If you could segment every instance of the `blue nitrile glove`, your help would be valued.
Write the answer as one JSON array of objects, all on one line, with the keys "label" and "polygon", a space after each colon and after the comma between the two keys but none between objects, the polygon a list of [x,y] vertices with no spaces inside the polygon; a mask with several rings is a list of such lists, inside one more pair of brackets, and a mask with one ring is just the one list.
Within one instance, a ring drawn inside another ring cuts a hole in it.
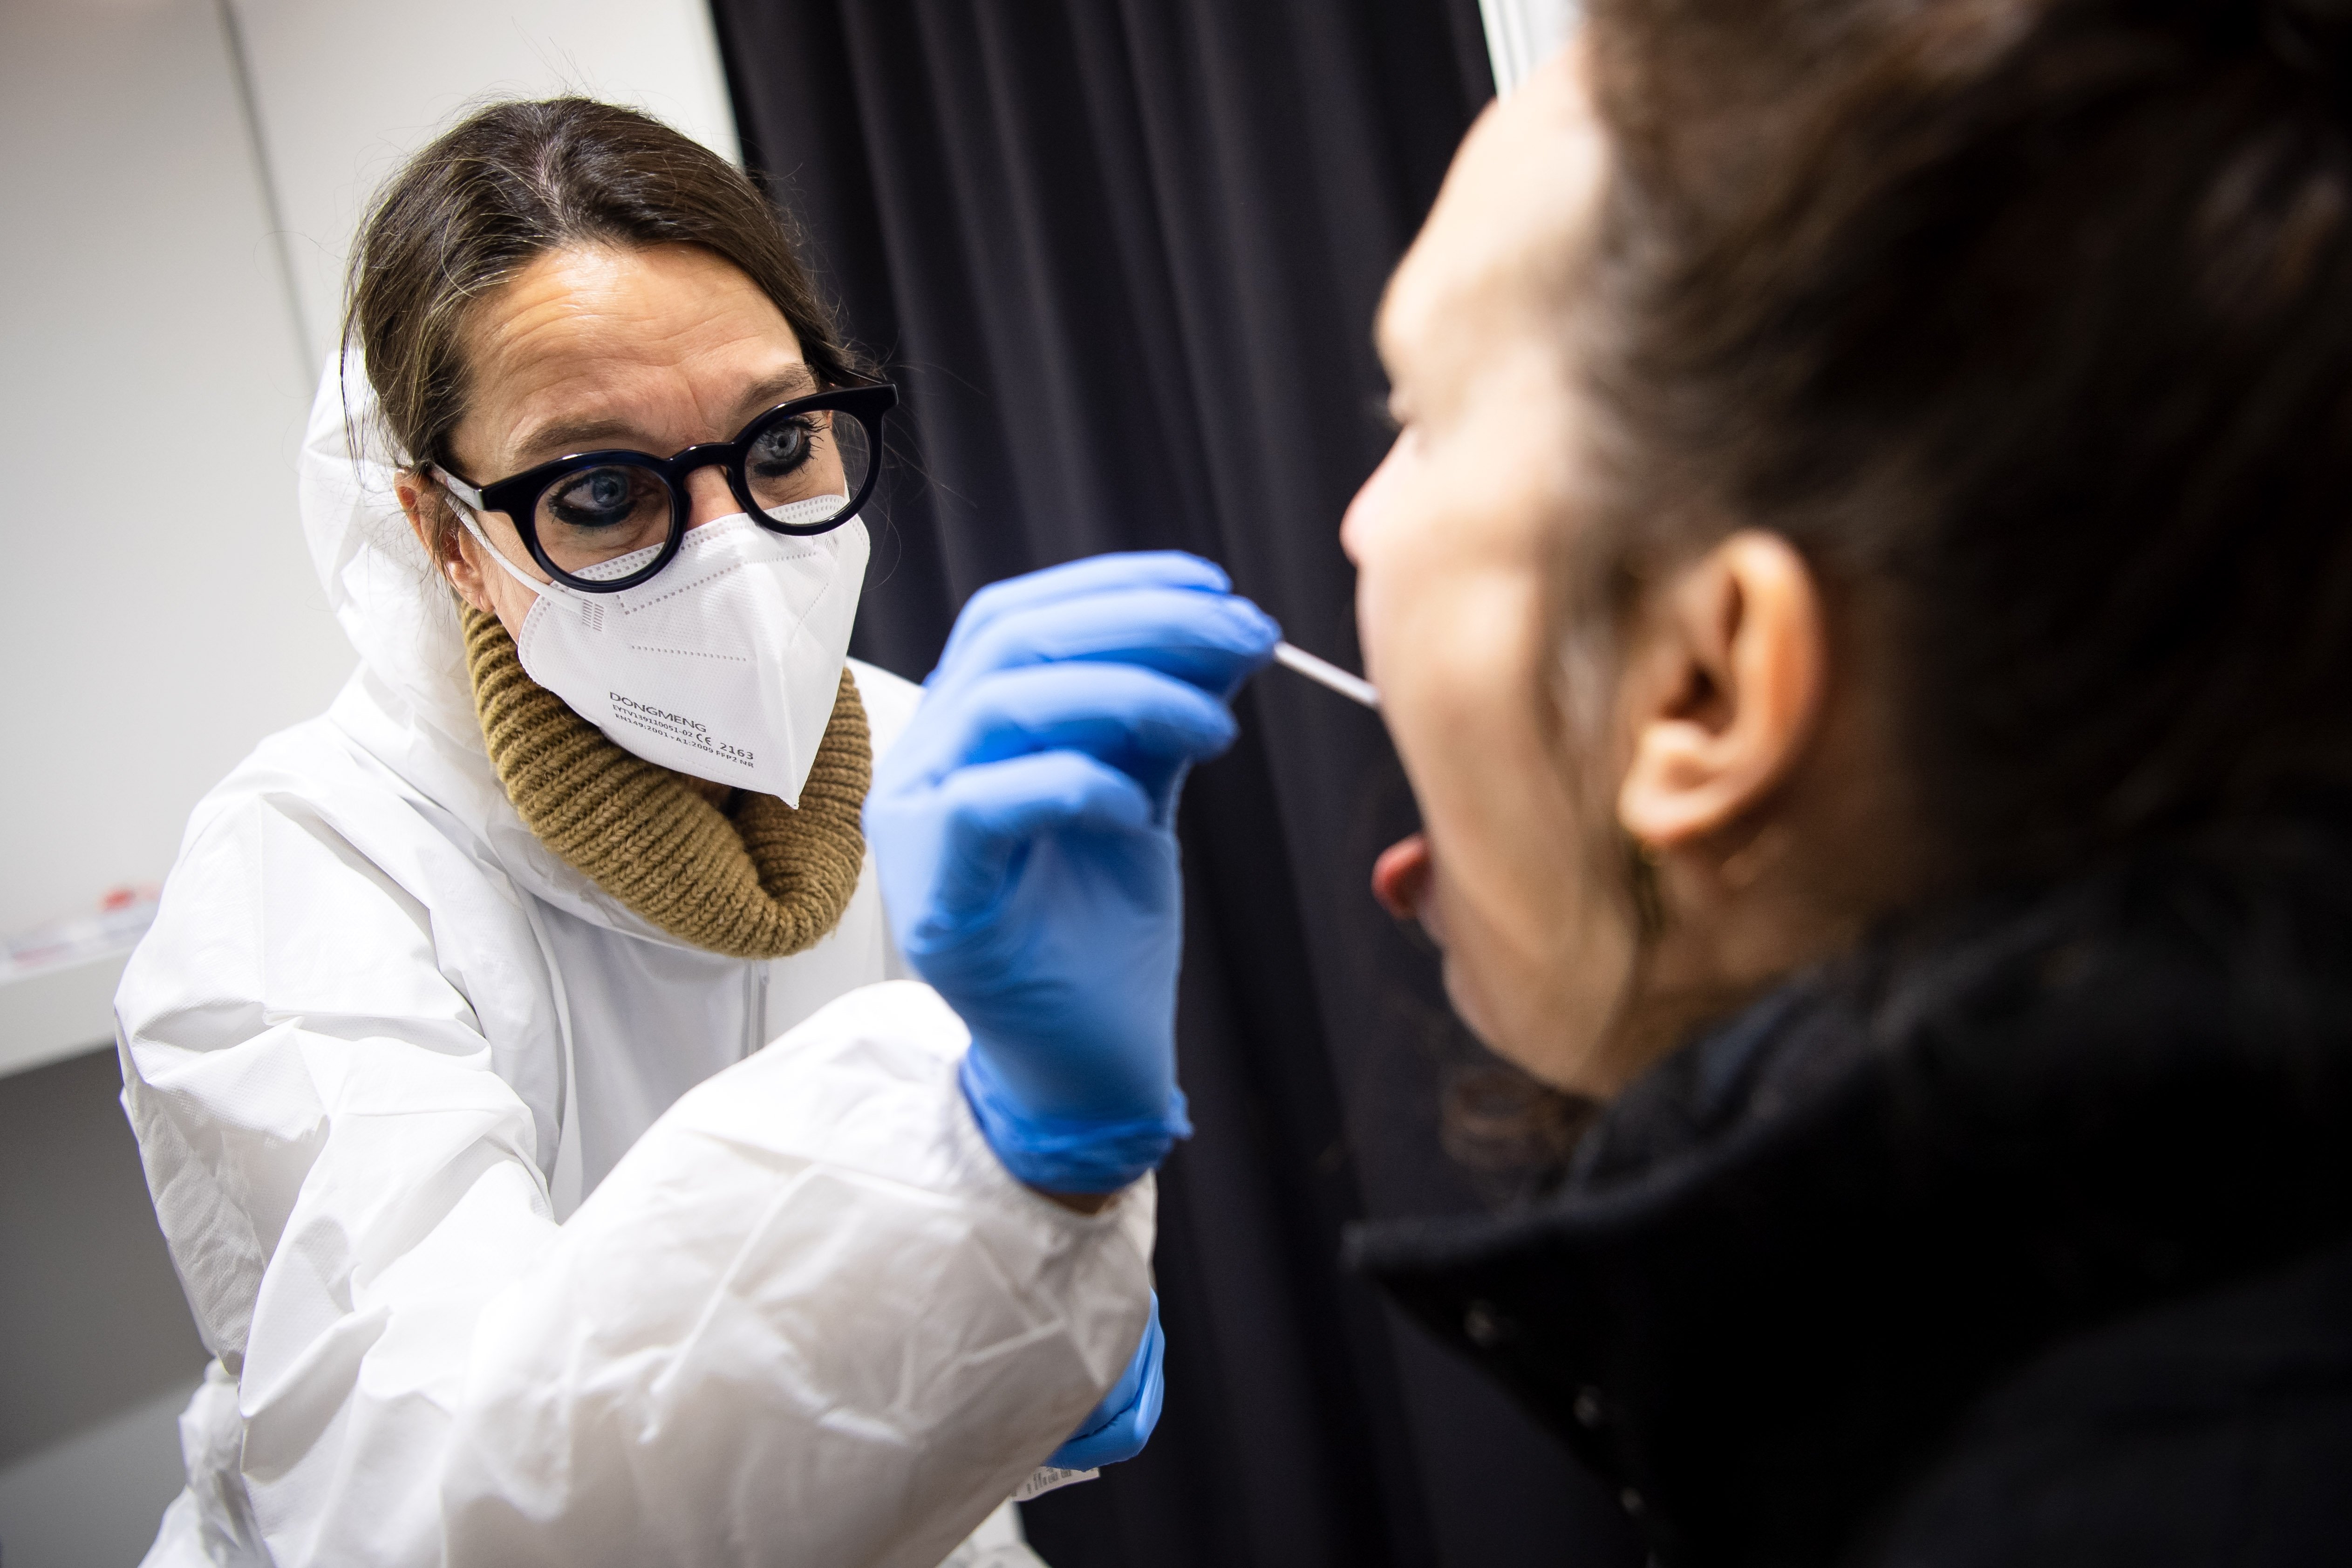
[{"label": "blue nitrile glove", "polygon": [[982,1130],[1009,1172],[1039,1189],[1069,1193],[1114,1192],[1156,1166],[1189,1126],[1173,1073],[1173,1007],[1182,922],[1174,805],[1188,766],[1225,748],[1234,731],[1224,700],[1269,658],[1279,630],[1210,563],[1175,552],[1097,557],[990,586],[964,609],[909,730],[880,763],[863,816],[894,934],[908,960],[970,1026],[973,1042],[962,1066],[963,1087]]},{"label": "blue nitrile glove", "polygon": [[1071,1436],[1046,1459],[1048,1467],[1080,1471],[1129,1459],[1143,1451],[1154,1429],[1164,1401],[1163,1359],[1165,1347],[1155,1291],[1145,1333],[1122,1376]]}]

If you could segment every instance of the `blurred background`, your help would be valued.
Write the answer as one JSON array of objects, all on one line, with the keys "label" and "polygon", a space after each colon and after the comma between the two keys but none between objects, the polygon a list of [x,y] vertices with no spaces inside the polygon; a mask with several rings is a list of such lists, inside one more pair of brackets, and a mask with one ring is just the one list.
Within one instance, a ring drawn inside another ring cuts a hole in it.
[{"label": "blurred background", "polygon": [[[642,106],[764,176],[860,344],[906,394],[854,650],[919,679],[964,597],[992,579],[1097,550],[1179,546],[1216,558],[1307,647],[1352,664],[1351,578],[1335,539],[1343,505],[1385,447],[1370,314],[1473,116],[1567,36],[1573,0],[0,0],[0,451],[9,461],[6,555],[16,563],[0,637],[13,731],[0,783],[0,1563],[10,1568],[136,1563],[180,1479],[175,1418],[205,1361],[155,1226],[118,1094],[110,995],[194,801],[264,734],[319,712],[353,666],[306,558],[294,512],[293,455],[335,339],[345,247],[368,195],[399,160],[478,99],[575,91]],[[1244,695],[1243,743],[1198,776],[1185,805],[1190,939],[1180,1022],[1184,1079],[1201,1131],[1164,1175],[1160,1276],[1170,1342],[1168,1413],[1144,1458],[1027,1507],[1032,1542],[1054,1567],[1608,1564],[1635,1559],[1609,1502],[1512,1408],[1380,1304],[1339,1262],[1349,1221],[1490,1205],[1513,1190],[1512,1152],[1465,1138],[1460,1110],[1511,1088],[1445,1013],[1431,957],[1371,904],[1365,883],[1376,852],[1412,826],[1410,796],[1376,721],[1326,693],[1276,676]]]}]

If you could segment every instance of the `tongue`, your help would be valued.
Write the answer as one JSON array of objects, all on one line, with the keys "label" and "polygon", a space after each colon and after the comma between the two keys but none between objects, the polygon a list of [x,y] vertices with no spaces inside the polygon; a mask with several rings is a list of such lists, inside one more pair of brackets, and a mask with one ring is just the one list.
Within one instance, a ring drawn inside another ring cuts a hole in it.
[{"label": "tongue", "polygon": [[1371,877],[1371,890],[1381,906],[1394,918],[1401,920],[1413,919],[1430,877],[1431,862],[1426,836],[1416,832],[1391,846],[1378,858]]}]

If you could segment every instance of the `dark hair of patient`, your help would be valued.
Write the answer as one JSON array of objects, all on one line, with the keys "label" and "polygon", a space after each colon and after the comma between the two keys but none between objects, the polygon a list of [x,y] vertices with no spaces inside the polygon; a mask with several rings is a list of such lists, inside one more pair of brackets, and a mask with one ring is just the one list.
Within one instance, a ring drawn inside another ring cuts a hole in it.
[{"label": "dark hair of patient", "polygon": [[[797,336],[805,361],[825,386],[857,380],[860,368],[812,282],[782,220],[749,176],[709,150],[646,115],[593,100],[570,98],[497,103],[478,110],[417,153],[383,187],[362,226],[347,281],[343,342],[360,346],[390,435],[408,462],[450,462],[446,440],[463,416],[469,387],[464,352],[467,310],[546,252],[569,246],[645,247],[672,243],[698,246],[737,267],[773,300]],[[468,475],[478,484],[503,476]]]},{"label": "dark hair of patient", "polygon": [[1928,822],[1965,885],[2044,879],[2163,834],[2332,796],[2352,781],[2352,8],[2320,0],[2097,0],[1913,5],[1850,0],[1592,0],[1595,92],[1617,153],[1587,316],[1600,324],[1583,359],[1614,433],[1612,555],[1588,577],[1620,584],[1730,525],[1775,528],[1804,551],[1853,624],[1886,628],[1840,651],[1888,663]]}]

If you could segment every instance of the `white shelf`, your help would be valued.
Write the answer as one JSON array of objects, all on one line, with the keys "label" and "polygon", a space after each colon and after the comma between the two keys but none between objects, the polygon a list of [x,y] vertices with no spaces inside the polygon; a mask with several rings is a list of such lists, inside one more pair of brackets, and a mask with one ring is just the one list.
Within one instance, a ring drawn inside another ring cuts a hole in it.
[{"label": "white shelf", "polygon": [[0,983],[0,1078],[111,1046],[114,1035],[112,999],[129,956],[128,949]]}]

